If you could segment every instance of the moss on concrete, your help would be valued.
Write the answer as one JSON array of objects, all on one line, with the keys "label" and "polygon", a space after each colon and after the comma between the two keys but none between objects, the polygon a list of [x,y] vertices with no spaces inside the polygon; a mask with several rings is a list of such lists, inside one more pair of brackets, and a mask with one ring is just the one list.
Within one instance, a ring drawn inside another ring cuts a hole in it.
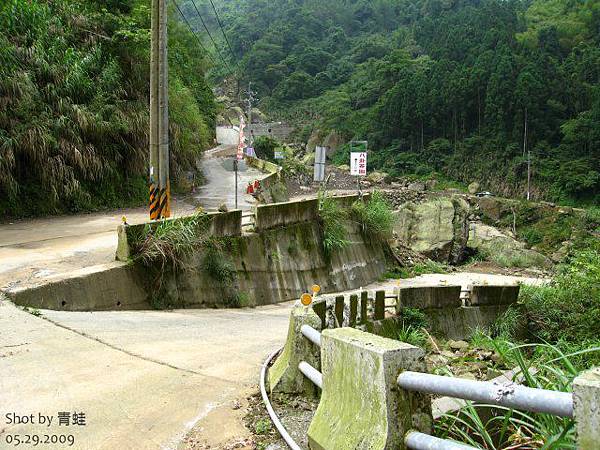
[{"label": "moss on concrete", "polygon": [[322,335],[322,369],[324,385],[320,403],[308,432],[311,449],[404,449],[403,437],[408,430],[414,427],[425,433],[431,430],[431,413],[428,398],[420,394],[411,394],[397,389],[395,381],[401,370],[424,370],[423,350],[404,343],[383,338],[351,328],[343,328],[334,330],[325,330]]}]

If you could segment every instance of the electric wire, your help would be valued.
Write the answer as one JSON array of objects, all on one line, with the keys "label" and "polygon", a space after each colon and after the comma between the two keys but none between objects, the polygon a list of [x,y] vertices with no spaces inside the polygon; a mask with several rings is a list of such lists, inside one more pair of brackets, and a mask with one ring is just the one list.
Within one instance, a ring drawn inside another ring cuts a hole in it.
[{"label": "electric wire", "polygon": [[210,0],[210,1],[218,23],[226,42],[230,52],[235,61],[235,58],[236,60],[235,54],[232,49],[231,45],[227,36],[224,30],[224,28],[216,8],[214,4],[213,0]]},{"label": "electric wire", "polygon": [[233,72],[229,64],[222,55],[220,50],[212,36],[195,2],[195,0],[191,0],[194,8],[197,14],[200,19],[202,25],[209,37],[216,51],[224,65],[232,72]]},{"label": "electric wire", "polygon": [[175,5],[178,11],[181,16],[192,34],[193,34],[197,41],[199,45],[211,61],[216,65],[216,62],[210,53],[202,43],[200,39],[194,30],[191,26],[188,20],[183,13],[178,4],[176,0],[172,0]]}]

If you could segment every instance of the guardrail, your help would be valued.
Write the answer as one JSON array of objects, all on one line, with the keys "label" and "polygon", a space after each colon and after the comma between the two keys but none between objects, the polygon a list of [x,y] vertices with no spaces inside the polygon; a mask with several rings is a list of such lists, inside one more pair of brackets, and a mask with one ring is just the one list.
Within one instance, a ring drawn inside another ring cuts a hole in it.
[{"label": "guardrail", "polygon": [[[504,384],[502,383],[479,381],[407,371],[400,374],[397,379],[398,386],[405,390],[437,395],[446,396],[498,406],[538,413],[544,413],[569,418],[573,418],[573,394],[536,388],[531,388],[513,383]],[[408,448],[416,450],[437,449],[473,449],[473,447],[462,444],[458,445],[452,441],[439,439],[422,433],[408,433],[405,442]]]},{"label": "guardrail", "polygon": [[[365,293],[350,296],[350,306],[343,301],[343,297],[332,298],[330,302],[313,303],[313,309],[298,305],[290,327],[294,340],[290,342],[288,358],[301,382],[293,385],[302,389],[303,382],[312,388],[316,386],[325,393],[309,430],[309,438],[326,450],[345,448],[346,442],[328,440],[327,436],[348,433],[358,424],[352,417],[361,414],[360,404],[352,401],[354,394],[346,398],[334,395],[344,388],[353,393],[361,392],[362,406],[374,405],[368,416],[383,418],[381,423],[388,423],[388,433],[384,438],[377,434],[382,431],[370,422],[360,439],[372,433],[371,442],[385,442],[395,448],[418,450],[475,450],[466,444],[436,437],[431,435],[431,407],[429,394],[473,401],[478,403],[574,419],[577,432],[577,448],[584,450],[597,450],[600,439],[600,367],[584,373],[573,380],[573,393],[532,388],[512,382],[507,383],[471,380],[428,374],[423,362],[424,350],[347,327],[351,323],[359,327],[362,318],[374,318],[376,298],[382,304],[389,296],[380,290],[372,299]],[[323,328],[323,334],[318,329],[320,319],[334,329]],[[344,373],[349,370],[365,376],[348,378]],[[396,379],[385,378],[382,373],[400,373]],[[337,416],[338,411],[347,406],[352,413]],[[480,292],[474,303],[486,303],[485,299]],[[317,347],[323,356],[313,359]],[[431,304],[439,300],[434,297],[429,297]],[[398,386],[389,389],[390,382]],[[318,314],[317,305],[323,309]]]},{"label": "guardrail", "polygon": [[406,371],[399,375],[397,382],[400,387],[407,390],[451,397],[515,409],[521,409],[532,412],[550,414],[562,417],[573,418],[573,397],[572,393],[561,392],[527,387],[513,383],[506,384],[491,382],[479,381]]},{"label": "guardrail", "polygon": [[[303,374],[312,382],[318,387],[322,389],[323,382],[323,378],[322,373],[312,366],[305,361],[301,361],[298,366],[298,368],[302,374]],[[321,333],[312,327],[308,325],[303,325],[301,328],[301,332],[304,337],[314,344],[319,347],[321,346]]]}]

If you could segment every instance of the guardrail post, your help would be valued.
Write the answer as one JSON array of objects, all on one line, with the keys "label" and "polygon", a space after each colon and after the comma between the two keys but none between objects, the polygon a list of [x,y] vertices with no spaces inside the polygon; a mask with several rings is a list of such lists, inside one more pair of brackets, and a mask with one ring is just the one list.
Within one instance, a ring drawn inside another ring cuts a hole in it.
[{"label": "guardrail post", "polygon": [[303,394],[311,396],[317,394],[317,389],[298,369],[299,362],[304,361],[316,368],[320,369],[320,349],[301,334],[302,325],[308,325],[318,330],[321,330],[321,320],[311,307],[296,304],[291,312],[287,340],[283,351],[274,364],[269,370],[268,375],[269,386],[271,393],[276,392]]},{"label": "guardrail post", "polygon": [[336,298],[335,296],[334,313],[338,327],[343,327],[344,325],[344,315],[345,297],[343,296],[337,296]]},{"label": "guardrail post", "polygon": [[361,310],[360,319],[360,324],[363,325],[367,323],[368,321],[368,292],[364,291],[362,291],[360,297],[360,312]]},{"label": "guardrail post", "polygon": [[577,448],[580,450],[593,450],[597,449],[600,442],[600,368],[594,368],[579,375],[573,382],[574,417],[576,421],[577,437]]},{"label": "guardrail post", "polygon": [[349,326],[354,328],[357,324],[358,310],[358,295],[354,294],[350,296],[350,311]]},{"label": "guardrail post", "polygon": [[376,291],[375,297],[374,320],[383,320],[385,317],[385,291]]},{"label": "guardrail post", "polygon": [[401,390],[396,382],[397,375],[404,370],[425,371],[424,351],[414,346],[350,328],[341,328],[323,331],[321,338],[323,388],[319,405],[308,431],[309,445],[312,450],[333,450],[363,448],[372,450],[405,449],[404,436],[411,428],[427,433],[431,431],[431,403],[428,395]]}]

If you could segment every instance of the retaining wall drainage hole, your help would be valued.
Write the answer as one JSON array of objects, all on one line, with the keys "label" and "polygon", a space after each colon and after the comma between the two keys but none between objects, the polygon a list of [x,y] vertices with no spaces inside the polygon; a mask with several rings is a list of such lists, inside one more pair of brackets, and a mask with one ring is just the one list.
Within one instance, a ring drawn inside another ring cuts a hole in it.
[{"label": "retaining wall drainage hole", "polygon": [[66,306],[67,302],[63,300],[61,303],[61,304],[63,307]]}]

